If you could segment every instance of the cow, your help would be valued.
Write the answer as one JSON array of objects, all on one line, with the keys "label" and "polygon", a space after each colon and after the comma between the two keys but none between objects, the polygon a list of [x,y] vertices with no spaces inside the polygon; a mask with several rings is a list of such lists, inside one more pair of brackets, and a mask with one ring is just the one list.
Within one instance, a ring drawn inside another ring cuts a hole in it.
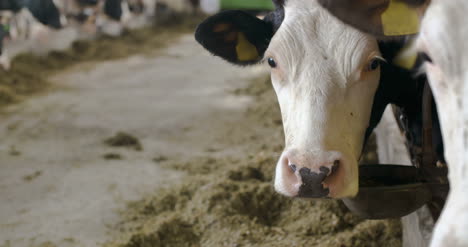
[{"label": "cow", "polygon": [[156,6],[157,0],[128,0],[123,4],[124,12],[127,12],[122,19],[123,24],[127,29],[131,29],[140,28],[144,26],[155,22],[155,17]]},{"label": "cow", "polygon": [[[11,3],[3,8],[9,7],[11,9],[6,9],[2,10],[2,16],[8,16],[7,26],[9,27],[9,31],[10,41],[5,44],[0,60],[1,66],[8,70],[10,66],[10,58],[22,52],[33,52],[37,54],[44,54],[51,50],[63,47],[70,43],[74,36],[69,30],[62,29],[67,22],[64,14],[58,9],[61,5],[62,1],[44,0],[7,0]],[[57,39],[60,35],[63,39]]]},{"label": "cow", "polygon": [[[461,0],[444,1],[438,0],[429,1],[425,0],[379,1],[378,2],[364,1],[320,0],[321,4],[336,16],[345,22],[367,32],[386,38],[393,35],[384,32],[384,25],[390,25],[394,22],[402,24],[408,24],[395,19],[411,19],[415,29],[410,31],[420,32],[415,46],[426,55],[426,61],[422,68],[427,74],[437,105],[442,109],[439,113],[442,129],[443,138],[446,144],[445,153],[449,170],[450,191],[443,212],[435,227],[431,247],[454,246],[468,246],[468,236],[465,231],[468,227],[468,199],[465,195],[468,191],[468,183],[466,182],[468,161],[466,157],[467,149],[467,105],[466,97],[468,85],[468,55],[465,45],[468,35],[465,16],[468,10],[468,2]],[[385,20],[381,18],[378,10],[395,3],[404,5],[405,13],[400,12],[399,16]],[[419,20],[423,20],[419,31]]]},{"label": "cow", "polygon": [[122,4],[122,0],[106,0],[104,3],[104,13],[111,19],[116,21],[120,21],[123,13]]},{"label": "cow", "polygon": [[60,13],[59,9],[57,7],[56,3],[52,0],[23,0],[24,5],[32,14],[38,21],[44,25],[55,29],[59,29],[66,25],[66,19],[64,15]]},{"label": "cow", "polygon": [[136,14],[140,14],[144,13],[145,6],[145,2],[144,4],[143,0],[127,0],[128,7],[130,12]]},{"label": "cow", "polygon": [[101,11],[103,4],[103,0],[61,0],[57,6],[61,13],[64,13],[67,18],[67,26],[76,29],[80,33],[80,37],[85,39],[94,37],[97,33],[96,21]]},{"label": "cow", "polygon": [[287,1],[275,0],[276,10],[265,16],[262,20],[241,11],[224,11],[209,18],[197,27],[195,38],[200,44],[212,53],[234,64],[244,66],[265,62],[270,66],[272,83],[278,98],[283,121],[285,137],[285,148],[277,164],[274,185],[276,190],[283,195],[294,197],[328,198],[342,198],[355,196],[358,191],[358,162],[364,143],[380,119],[387,104],[392,103],[411,109],[411,105],[421,101],[421,95],[413,96],[419,92],[422,78],[415,78],[412,71],[390,63],[405,45],[401,42],[378,42],[376,38],[346,25],[327,12],[317,1],[305,0],[291,0]]},{"label": "cow", "polygon": [[13,27],[12,28],[16,31],[21,28],[30,30],[32,27],[22,27],[26,25],[31,26],[36,23],[39,23],[53,29],[61,29],[66,23],[66,18],[59,10],[53,0],[3,0],[0,5],[0,11],[2,11],[2,16],[7,15],[8,17],[8,25]]},{"label": "cow", "polygon": [[468,246],[468,196],[468,159],[467,155],[468,131],[468,51],[465,44],[468,39],[468,29],[466,25],[466,14],[468,10],[468,3],[463,0],[442,1],[438,0],[433,0],[424,16],[417,44],[420,50],[426,53],[430,59],[425,63],[424,68],[429,78],[438,106],[444,110],[439,113],[441,118],[443,137],[446,142],[446,153],[449,169],[449,178],[451,189],[443,212],[434,230],[431,246],[436,247],[449,246],[457,247]]},{"label": "cow", "polygon": [[123,30],[123,28],[132,29],[139,28],[153,22],[157,0],[106,0],[104,4],[104,10],[103,12],[105,17],[100,19],[99,26],[102,32],[114,36],[120,34]]}]

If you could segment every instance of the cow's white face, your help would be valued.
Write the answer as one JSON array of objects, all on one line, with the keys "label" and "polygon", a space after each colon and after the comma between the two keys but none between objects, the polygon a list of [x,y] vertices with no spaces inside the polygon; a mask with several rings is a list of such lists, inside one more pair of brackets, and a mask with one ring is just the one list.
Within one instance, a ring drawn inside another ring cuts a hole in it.
[{"label": "cow's white face", "polygon": [[422,28],[418,43],[419,48],[428,54],[432,61],[424,65],[439,109],[439,113],[444,141],[445,155],[449,168],[450,193],[443,211],[439,219],[433,235],[432,247],[452,246],[456,247],[468,245],[468,236],[466,231],[468,227],[468,173],[468,147],[467,143],[468,131],[468,50],[467,42],[468,38],[468,29],[466,25],[466,15],[468,11],[468,3],[464,0],[455,0],[449,1],[433,0],[424,17]]},{"label": "cow's white face", "polygon": [[365,133],[368,126],[374,97],[380,77],[380,53],[375,39],[339,22],[314,1],[306,0],[286,0],[285,19],[271,41],[263,59],[272,66],[271,72],[272,82],[278,98],[282,114],[285,136],[286,147],[277,164],[275,182],[275,187],[278,192],[288,196],[341,198],[355,195],[358,190],[358,162],[362,149]]}]

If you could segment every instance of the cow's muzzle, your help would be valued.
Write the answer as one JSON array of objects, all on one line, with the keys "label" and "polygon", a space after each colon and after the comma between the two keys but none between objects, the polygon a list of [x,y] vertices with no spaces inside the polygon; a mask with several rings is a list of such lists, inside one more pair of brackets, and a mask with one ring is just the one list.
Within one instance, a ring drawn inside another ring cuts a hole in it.
[{"label": "cow's muzzle", "polygon": [[337,152],[324,152],[319,155],[307,154],[309,155],[300,154],[296,151],[286,151],[281,157],[276,170],[275,187],[277,191],[287,196],[309,198],[325,198],[330,197],[330,189],[326,182],[327,178],[333,176],[339,168],[341,155]]}]

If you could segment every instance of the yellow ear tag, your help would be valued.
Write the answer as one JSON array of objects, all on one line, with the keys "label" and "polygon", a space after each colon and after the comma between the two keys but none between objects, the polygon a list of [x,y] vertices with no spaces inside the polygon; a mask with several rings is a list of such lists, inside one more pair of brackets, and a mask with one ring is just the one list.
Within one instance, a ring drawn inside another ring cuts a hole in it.
[{"label": "yellow ear tag", "polygon": [[397,0],[390,0],[389,6],[385,12],[381,16],[382,23],[384,35],[389,36],[407,35],[412,34],[418,33],[419,29],[419,17],[415,9],[411,8],[406,4]]},{"label": "yellow ear tag", "polygon": [[397,55],[393,61],[394,64],[402,68],[404,68],[410,70],[413,68],[416,62],[417,58],[417,51],[412,41],[406,45],[402,49]]},{"label": "yellow ear tag", "polygon": [[242,32],[239,32],[238,35],[236,48],[237,56],[238,60],[243,61],[248,61],[257,60],[259,56],[258,52],[255,46],[248,41],[245,36]]}]

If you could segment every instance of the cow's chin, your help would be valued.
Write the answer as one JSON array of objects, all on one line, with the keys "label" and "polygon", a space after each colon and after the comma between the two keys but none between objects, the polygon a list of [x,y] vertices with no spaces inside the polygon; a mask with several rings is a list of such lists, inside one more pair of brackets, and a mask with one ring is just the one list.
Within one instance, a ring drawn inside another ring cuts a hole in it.
[{"label": "cow's chin", "polygon": [[348,160],[349,164],[343,164],[337,169],[335,173],[326,178],[324,182],[324,187],[328,188],[330,192],[329,193],[329,197],[338,199],[342,198],[353,197],[358,193],[359,185],[358,165],[356,161],[352,163]]}]

